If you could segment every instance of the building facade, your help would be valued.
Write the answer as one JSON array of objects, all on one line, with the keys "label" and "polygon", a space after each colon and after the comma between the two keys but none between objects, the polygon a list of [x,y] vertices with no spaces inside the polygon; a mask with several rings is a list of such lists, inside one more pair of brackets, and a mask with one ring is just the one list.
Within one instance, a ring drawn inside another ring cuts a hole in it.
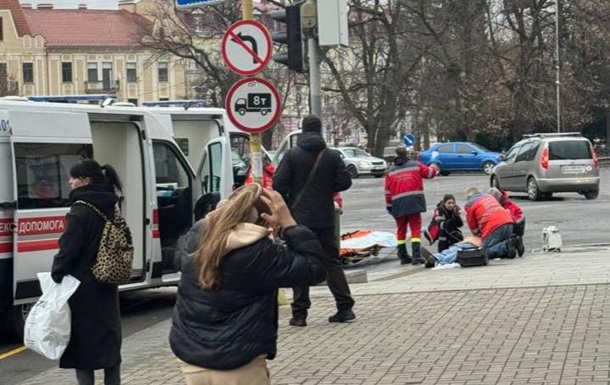
[{"label": "building facade", "polygon": [[183,62],[175,57],[164,57],[140,46],[139,40],[153,26],[151,21],[137,13],[133,0],[122,0],[118,10],[90,10],[83,6],[78,9],[54,9],[52,5],[39,4],[35,9],[26,4],[19,5],[18,0],[0,0],[0,82],[4,82],[20,96],[91,94],[115,94],[119,101],[127,101],[139,104],[144,101],[182,99],[188,96]]}]

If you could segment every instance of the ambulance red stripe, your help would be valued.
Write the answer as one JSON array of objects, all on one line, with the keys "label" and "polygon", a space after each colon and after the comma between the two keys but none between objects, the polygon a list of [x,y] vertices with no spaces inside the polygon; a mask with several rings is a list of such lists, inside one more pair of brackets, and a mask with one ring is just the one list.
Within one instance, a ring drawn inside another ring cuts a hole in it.
[{"label": "ambulance red stripe", "polygon": [[18,242],[18,252],[22,253],[27,252],[46,251],[51,250],[55,250],[59,249],[58,239],[43,239],[45,240],[27,241]]},{"label": "ambulance red stripe", "polygon": [[9,253],[13,251],[13,244],[12,242],[9,242],[5,243],[0,243],[0,254],[3,253]]}]

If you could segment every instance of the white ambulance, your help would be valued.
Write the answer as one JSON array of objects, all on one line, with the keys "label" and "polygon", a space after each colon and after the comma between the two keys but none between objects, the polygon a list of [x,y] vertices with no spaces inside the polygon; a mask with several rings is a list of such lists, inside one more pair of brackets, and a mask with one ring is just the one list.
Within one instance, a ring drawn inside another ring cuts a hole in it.
[{"label": "white ambulance", "polygon": [[[173,265],[174,248],[178,237],[186,232],[193,222],[194,207],[199,207],[202,215],[211,207],[205,201],[216,201],[232,192],[233,180],[228,135],[224,127],[224,111],[220,109],[206,109],[197,115],[171,114],[153,114],[141,107],[104,107],[83,105],[0,100],[0,324],[9,325],[20,333],[25,315],[41,293],[36,273],[49,270],[58,247],[58,240],[65,228],[65,215],[69,210],[69,168],[83,158],[93,158],[102,164],[112,164],[125,186],[120,206],[133,234],[135,253],[131,280],[119,289],[131,290],[177,284],[179,277]],[[167,130],[170,125],[177,140]]]}]

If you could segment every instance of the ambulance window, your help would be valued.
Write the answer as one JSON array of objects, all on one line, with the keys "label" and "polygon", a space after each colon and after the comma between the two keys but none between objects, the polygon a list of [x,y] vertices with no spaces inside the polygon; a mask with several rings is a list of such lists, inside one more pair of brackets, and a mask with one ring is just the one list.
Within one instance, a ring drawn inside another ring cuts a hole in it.
[{"label": "ambulance window", "polygon": [[34,209],[64,207],[69,205],[69,199],[70,187],[68,183],[70,177],[69,172],[72,166],[83,158],[92,158],[93,152],[91,144],[16,143],[15,146],[16,178],[19,209]]},{"label": "ambulance window", "polygon": [[170,196],[173,191],[186,188],[190,186],[190,180],[189,175],[184,166],[180,161],[176,154],[168,144],[160,142],[154,142],[153,147],[156,179],[157,191],[163,191]]},{"label": "ambulance window", "polygon": [[210,177],[211,178],[207,179],[207,175],[204,177],[208,180],[204,180],[206,192],[215,192],[220,191],[221,177],[222,155],[222,143],[213,143],[208,146],[209,148],[209,157],[210,161],[209,166]]}]

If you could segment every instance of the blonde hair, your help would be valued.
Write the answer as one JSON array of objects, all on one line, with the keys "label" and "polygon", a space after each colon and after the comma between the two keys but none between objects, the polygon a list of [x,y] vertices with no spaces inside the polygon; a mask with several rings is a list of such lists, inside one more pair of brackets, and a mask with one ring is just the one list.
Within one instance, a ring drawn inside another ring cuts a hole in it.
[{"label": "blonde hair", "polygon": [[198,279],[200,286],[206,289],[210,289],[218,287],[221,275],[220,264],[227,251],[227,240],[232,230],[237,226],[243,223],[250,222],[253,207],[255,203],[259,198],[262,190],[261,186],[257,184],[250,184],[241,187],[237,190],[218,208],[206,216],[206,225],[201,227],[199,247],[193,254],[194,260],[199,269],[198,275]]},{"label": "blonde hair", "polygon": [[480,192],[481,191],[477,188],[475,187],[471,187],[466,190],[466,198],[468,199],[475,194]]}]

